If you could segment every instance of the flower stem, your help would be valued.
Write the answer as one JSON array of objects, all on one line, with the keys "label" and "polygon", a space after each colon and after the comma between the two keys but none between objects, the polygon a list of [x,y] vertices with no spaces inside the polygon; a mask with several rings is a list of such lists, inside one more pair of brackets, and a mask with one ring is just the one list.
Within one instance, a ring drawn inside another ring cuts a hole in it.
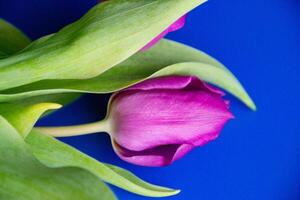
[{"label": "flower stem", "polygon": [[56,137],[69,137],[74,136],[85,135],[100,132],[109,132],[109,124],[107,119],[97,122],[79,125],[70,126],[50,127],[35,127],[35,129],[45,134],[50,135]]}]

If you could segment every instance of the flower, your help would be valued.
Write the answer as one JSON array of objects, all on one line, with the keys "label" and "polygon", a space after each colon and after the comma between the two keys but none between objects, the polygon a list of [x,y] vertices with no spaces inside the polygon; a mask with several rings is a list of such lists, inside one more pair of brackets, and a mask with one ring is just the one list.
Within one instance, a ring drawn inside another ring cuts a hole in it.
[{"label": "flower", "polygon": [[168,165],[179,159],[194,148],[205,144],[217,138],[221,130],[227,121],[234,117],[229,110],[229,102],[222,99],[224,93],[206,84],[197,78],[190,76],[171,76],[147,80],[117,93],[111,97],[107,119],[110,124],[110,133],[114,150],[121,159],[134,164],[145,166],[163,166]]},{"label": "flower", "polygon": [[[184,27],[186,20],[186,15],[185,15],[181,17],[176,21],[172,24],[165,30],[153,39],[146,45],[140,50],[143,51],[147,50],[153,46],[157,43],[164,37],[169,33],[172,32],[176,31]],[[99,0],[99,4],[101,2],[107,1],[109,0]]]}]

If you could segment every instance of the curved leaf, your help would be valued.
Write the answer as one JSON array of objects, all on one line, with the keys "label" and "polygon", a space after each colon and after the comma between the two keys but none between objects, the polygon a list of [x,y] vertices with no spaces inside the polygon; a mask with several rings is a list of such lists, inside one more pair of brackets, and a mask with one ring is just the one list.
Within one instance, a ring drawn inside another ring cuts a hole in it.
[{"label": "curved leaf", "polygon": [[113,194],[106,185],[97,178],[88,172],[84,170],[76,168],[66,167],[54,169],[49,168],[41,164],[32,154],[28,146],[16,130],[0,115],[0,183],[0,198],[7,200],[55,200],[89,199],[92,200],[112,200],[116,199]]},{"label": "curved leaf", "polygon": [[[135,175],[128,171],[116,166],[109,164],[105,164],[105,165],[116,173],[127,179],[131,181],[135,184],[147,189],[151,191],[152,190],[163,192],[161,193],[166,192],[166,188],[164,187],[160,187],[156,185],[150,184],[136,177]],[[179,193],[181,191],[179,190],[175,190],[177,191],[173,191],[175,195],[175,193]]]},{"label": "curved leaf", "polygon": [[243,87],[233,74],[220,63],[211,57],[204,53],[195,49],[172,41],[164,40],[148,51],[138,53],[122,63],[114,67],[95,78],[83,80],[46,80],[0,92],[0,101],[8,101],[30,97],[38,95],[47,94],[71,92],[94,93],[107,93],[114,92],[155,76],[165,76],[174,74],[181,75],[194,75],[212,84],[214,84],[226,90],[238,98],[255,111],[255,105]]},{"label": "curved leaf", "polygon": [[46,79],[85,79],[97,76],[107,70],[126,59],[138,51],[177,19],[197,6],[205,2],[205,0],[191,0],[187,1],[179,0],[112,0],[97,5],[78,21],[64,28],[57,33],[45,38],[15,55],[0,60],[0,90],[6,89]]},{"label": "curved leaf", "polygon": [[14,104],[10,103],[6,103],[4,104],[0,104],[0,114],[7,119],[10,123],[12,125],[17,129],[21,136],[25,138],[31,130],[33,126],[42,114],[47,111],[53,109],[58,109],[62,106],[61,105],[53,103],[42,103],[36,104],[16,103]]},{"label": "curved leaf", "polygon": [[40,133],[36,130],[34,130],[28,136],[26,140],[35,156],[44,164],[49,167],[59,167],[68,166],[79,167],[87,170],[97,176],[104,181],[134,193],[146,196],[157,197],[161,197],[174,195],[180,192],[178,190],[174,190],[167,188],[156,186],[143,181],[135,176],[129,172],[123,169],[110,165],[104,164],[82,153],[68,145],[61,142],[57,140],[52,137],[44,135]]},{"label": "curved leaf", "polygon": [[0,58],[3,58],[15,53],[21,50],[25,47],[31,43],[30,39],[23,33],[18,29],[9,23],[2,19],[0,19]]}]

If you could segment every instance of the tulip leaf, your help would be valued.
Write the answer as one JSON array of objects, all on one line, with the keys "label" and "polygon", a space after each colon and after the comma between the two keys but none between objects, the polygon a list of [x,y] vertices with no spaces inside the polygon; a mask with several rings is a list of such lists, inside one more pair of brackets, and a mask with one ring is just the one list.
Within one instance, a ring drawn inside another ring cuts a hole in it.
[{"label": "tulip leaf", "polygon": [[206,54],[190,47],[174,42],[167,40],[163,40],[153,48],[145,52],[141,52],[136,54],[127,60],[109,70],[95,78],[83,80],[46,80],[0,92],[0,101],[8,101],[45,94],[73,92],[88,93],[107,93],[114,92],[147,79],[159,76],[176,75],[194,75],[229,92],[238,98],[248,106],[254,110],[255,110],[255,105],[243,87],[233,74],[220,63]]},{"label": "tulip leaf", "polygon": [[30,39],[23,33],[15,27],[9,23],[2,19],[0,19],[0,58],[3,58],[15,53],[21,50],[25,47],[30,44]]},{"label": "tulip leaf", "polygon": [[[1,55],[10,56],[8,55],[14,54],[23,49],[31,43],[30,39],[21,31],[14,26],[2,19],[0,19],[0,57],[1,59]],[[22,103],[27,105],[25,106],[29,106],[28,102],[32,102],[31,103],[32,106],[35,102],[39,103],[44,101],[43,100],[50,102],[54,101],[62,105],[65,105],[77,99],[80,95],[78,94],[53,94],[55,95],[47,96],[41,96],[29,99],[23,100]],[[10,111],[15,112],[13,111],[19,110],[17,109],[11,109],[7,111],[9,112],[4,112],[4,109],[6,109],[12,106],[17,106],[15,105],[9,104],[6,106],[1,105],[0,108],[0,114],[4,115],[10,115],[10,122],[12,122],[12,120],[17,120],[12,118],[14,118],[14,114],[9,114]],[[19,109],[22,109],[27,108],[20,107]],[[21,105],[19,101],[17,105]],[[47,39],[47,36],[43,37]],[[27,123],[25,124],[29,124],[31,123]],[[25,130],[24,133],[26,133],[27,134]],[[49,113],[51,112],[46,112]],[[16,115],[19,116],[21,115]]]},{"label": "tulip leaf", "polygon": [[[53,103],[41,103],[37,104],[25,105],[25,107],[23,103],[16,104],[9,103],[0,105],[0,111],[1,115],[7,119],[10,123],[12,125],[16,128],[21,135],[25,138],[32,128],[32,125],[35,124],[38,119],[42,114],[48,110],[53,109],[57,109],[61,107],[61,105]],[[18,113],[22,113],[22,115],[18,115]],[[28,120],[23,120],[26,119]]]},{"label": "tulip leaf", "polygon": [[97,5],[79,20],[74,23],[67,26],[58,32],[54,34],[35,42],[18,54],[0,60],[0,90],[7,89],[38,81],[48,79],[85,79],[95,77],[100,74],[126,59],[138,51],[170,25],[183,15],[199,5],[205,2],[205,0],[188,0],[190,1],[176,0],[111,0]]},{"label": "tulip leaf", "polygon": [[129,172],[121,168],[110,165],[105,164],[98,161],[82,153],[68,145],[61,142],[52,137],[41,134],[37,130],[33,130],[26,139],[26,141],[30,146],[35,156],[43,163],[47,166],[52,167],[57,167],[68,166],[79,167],[87,170],[91,172],[97,176],[104,181],[134,193],[146,196],[157,197],[169,196],[177,194],[180,191],[153,185],[145,182],[135,176]]},{"label": "tulip leaf", "polygon": [[[116,173],[117,173],[122,176],[133,182],[137,185],[141,186],[150,190],[155,190],[163,192],[167,191],[165,187],[161,187],[151,184],[148,183],[140,179],[136,178],[136,176],[130,172],[119,167],[109,164],[104,164],[108,167]],[[174,192],[174,194],[181,191],[179,190],[177,190],[172,192]]]},{"label": "tulip leaf", "polygon": [[[75,99],[78,95],[68,94],[58,94],[45,97],[37,97],[25,100],[21,102],[7,103],[0,103],[0,198],[8,200],[35,200],[46,199],[44,200],[62,199],[66,200],[71,199],[97,199],[112,200],[116,199],[114,195],[106,185],[96,177],[85,170],[72,167],[64,167],[53,169],[47,167],[41,164],[33,155],[27,144],[24,141],[21,136],[25,137],[31,130],[33,125],[42,113],[49,109],[55,109],[61,106],[53,103],[40,103],[44,100],[54,100],[56,102],[65,104]],[[29,39],[13,26],[3,20],[0,20],[0,56],[8,56],[17,52],[29,44]]]},{"label": "tulip leaf", "polygon": [[18,132],[7,120],[0,116],[0,182],[0,198],[7,200],[55,200],[89,199],[94,200],[112,200],[116,199],[113,194],[105,184],[86,170],[73,167],[49,168],[40,163],[32,154],[30,149]]}]

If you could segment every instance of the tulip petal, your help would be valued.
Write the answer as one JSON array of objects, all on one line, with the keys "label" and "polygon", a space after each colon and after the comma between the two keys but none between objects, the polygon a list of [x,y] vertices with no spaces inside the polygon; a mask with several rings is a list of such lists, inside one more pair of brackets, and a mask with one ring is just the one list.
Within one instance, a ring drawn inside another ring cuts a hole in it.
[{"label": "tulip petal", "polygon": [[171,25],[168,30],[170,32],[176,31],[184,27],[186,20],[186,15],[183,16],[177,20],[174,24]]},{"label": "tulip petal", "polygon": [[141,51],[145,51],[149,49],[157,43],[169,33],[169,31],[167,30],[165,30],[152,40],[146,45],[141,49]]},{"label": "tulip petal", "polygon": [[132,86],[131,87],[124,90],[124,91],[131,90],[144,90],[163,89],[182,89],[188,86],[192,82],[193,78],[190,76],[166,76],[168,77],[163,77],[155,78],[147,80],[144,81]]},{"label": "tulip petal", "polygon": [[142,82],[132,86],[122,91],[133,90],[144,90],[163,89],[198,89],[203,90],[224,96],[225,94],[224,92],[212,86],[207,84],[196,77],[190,76],[168,76],[164,77],[160,77],[146,80]]},{"label": "tulip petal", "polygon": [[133,151],[125,148],[120,145],[114,141],[113,142],[113,146],[116,152],[118,153],[119,157],[125,161],[130,162],[130,163],[139,165],[151,167],[159,167],[169,165],[171,164],[182,157],[194,148],[194,145],[184,144],[181,145],[175,144],[158,146],[153,148],[141,151]]},{"label": "tulip petal", "polygon": [[177,150],[173,156],[172,160],[170,164],[179,159],[185,155],[194,148],[196,147],[193,145],[187,144],[183,144],[179,146]]}]

